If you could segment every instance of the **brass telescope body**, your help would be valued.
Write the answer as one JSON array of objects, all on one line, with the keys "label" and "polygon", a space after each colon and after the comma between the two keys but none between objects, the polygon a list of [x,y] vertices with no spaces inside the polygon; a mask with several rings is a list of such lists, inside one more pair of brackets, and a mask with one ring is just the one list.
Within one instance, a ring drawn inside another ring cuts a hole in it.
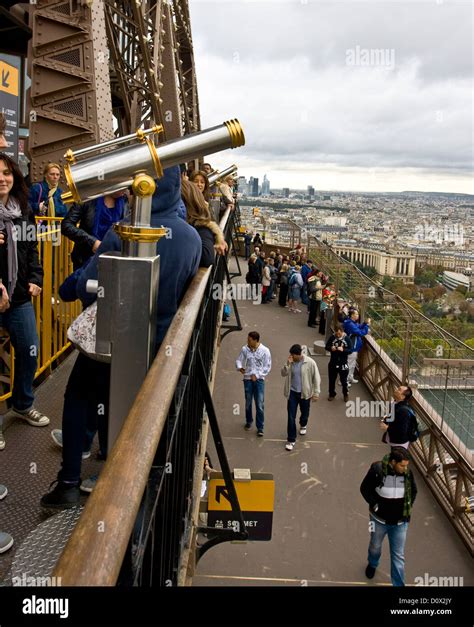
[{"label": "brass telescope body", "polygon": [[[82,202],[118,191],[131,185],[137,175],[144,174],[154,178],[162,178],[164,169],[193,159],[202,154],[210,154],[231,148],[236,148],[245,144],[243,131],[238,120],[229,120],[220,125],[155,146],[149,135],[161,131],[161,126],[144,131],[140,130],[135,134],[84,149],[75,153],[70,149],[66,154],[67,162],[65,172],[69,190],[61,195],[64,202]],[[77,159],[94,152],[99,153],[84,159]],[[126,146],[119,146],[126,142],[136,142]]]}]

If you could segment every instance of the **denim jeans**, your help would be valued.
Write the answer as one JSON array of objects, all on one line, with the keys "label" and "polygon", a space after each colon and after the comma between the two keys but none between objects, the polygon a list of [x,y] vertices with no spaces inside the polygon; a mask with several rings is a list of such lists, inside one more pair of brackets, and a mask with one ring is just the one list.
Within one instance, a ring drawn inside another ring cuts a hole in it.
[{"label": "denim jeans", "polygon": [[0,315],[0,325],[6,328],[10,336],[11,342],[15,352],[14,377],[12,396],[13,408],[22,411],[30,409],[34,403],[33,385],[34,377],[37,367],[38,352],[39,344],[36,326],[36,321],[33,306],[30,301],[21,305],[13,306]]},{"label": "denim jeans", "polygon": [[109,401],[110,371],[110,364],[92,360],[80,352],[69,377],[65,393],[62,423],[63,437],[63,456],[62,467],[58,474],[58,480],[70,483],[78,483],[80,479],[82,457],[87,429],[92,427],[95,421],[98,425],[101,444],[106,445],[106,439]]},{"label": "denim jeans", "polygon": [[246,424],[251,425],[253,421],[252,410],[252,400],[255,399],[256,413],[256,424],[257,430],[264,430],[264,389],[265,383],[264,379],[259,379],[255,381],[249,380],[244,380],[244,385],[246,409]]},{"label": "denim jeans", "polygon": [[287,404],[288,416],[288,424],[287,428],[288,434],[288,442],[296,442],[296,416],[298,407],[299,405],[301,413],[299,421],[302,428],[307,426],[310,410],[311,399],[301,399],[301,393],[290,390]]},{"label": "denim jeans", "polygon": [[370,519],[373,529],[371,536],[368,552],[368,562],[374,569],[378,566],[382,550],[382,545],[385,535],[388,535],[390,551],[391,569],[391,578],[393,586],[405,586],[404,567],[404,550],[408,525],[407,521],[400,525],[389,525],[378,522],[371,514]]}]

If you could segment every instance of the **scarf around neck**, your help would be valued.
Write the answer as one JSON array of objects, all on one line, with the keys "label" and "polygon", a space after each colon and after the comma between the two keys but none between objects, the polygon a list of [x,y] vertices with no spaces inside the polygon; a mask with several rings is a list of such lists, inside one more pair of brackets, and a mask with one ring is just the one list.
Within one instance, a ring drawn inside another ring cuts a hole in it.
[{"label": "scarf around neck", "polygon": [[[412,505],[411,490],[412,486],[411,481],[411,470],[406,470],[408,471],[404,474],[405,480],[404,504],[403,513],[403,517],[409,518],[411,514]],[[387,476],[391,467],[389,464],[389,460],[390,454],[384,456],[382,463],[382,471],[384,476]]]},{"label": "scarf around neck", "polygon": [[10,301],[16,286],[18,269],[17,246],[17,241],[16,232],[14,233],[13,219],[21,217],[21,209],[18,200],[10,195],[5,206],[0,200],[0,231],[6,231],[6,240],[4,245],[7,245],[8,284],[7,289]]},{"label": "scarf around neck", "polygon": [[92,233],[98,240],[102,241],[109,228],[115,223],[123,219],[125,203],[125,195],[115,199],[115,206],[112,208],[107,207],[103,196],[96,199],[95,204],[95,209],[94,224]]}]

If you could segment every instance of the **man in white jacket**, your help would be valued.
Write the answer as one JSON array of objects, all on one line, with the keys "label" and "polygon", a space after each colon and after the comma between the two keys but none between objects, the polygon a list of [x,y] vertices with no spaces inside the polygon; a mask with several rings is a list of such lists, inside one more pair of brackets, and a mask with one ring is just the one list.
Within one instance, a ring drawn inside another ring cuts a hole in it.
[{"label": "man in white jacket", "polygon": [[287,363],[281,370],[281,375],[285,378],[284,395],[288,400],[287,404],[288,414],[288,440],[285,446],[286,450],[292,451],[296,442],[296,417],[298,406],[300,407],[300,435],[305,435],[307,431],[307,425],[309,417],[311,401],[317,401],[320,394],[320,386],[321,380],[318,368],[314,360],[303,354],[302,345],[296,344],[290,348],[290,352]]},{"label": "man in white jacket", "polygon": [[255,400],[256,410],[256,419],[257,435],[263,438],[264,432],[264,392],[265,378],[269,373],[271,369],[271,354],[269,349],[260,343],[260,337],[259,332],[253,331],[248,334],[247,345],[243,347],[236,361],[236,367],[244,376],[244,384],[246,408],[246,418],[245,429],[249,430],[253,422],[252,409],[252,401]]}]

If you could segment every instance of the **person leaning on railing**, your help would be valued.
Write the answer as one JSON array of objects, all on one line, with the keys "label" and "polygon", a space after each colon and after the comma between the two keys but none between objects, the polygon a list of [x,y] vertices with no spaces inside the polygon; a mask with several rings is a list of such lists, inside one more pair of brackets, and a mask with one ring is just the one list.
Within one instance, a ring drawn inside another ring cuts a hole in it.
[{"label": "person leaning on railing", "polygon": [[74,242],[74,246],[71,256],[74,270],[80,268],[95,253],[108,230],[113,224],[123,219],[127,208],[126,190],[119,191],[84,203],[74,203],[69,210],[61,224],[61,233],[66,237]]},{"label": "person leaning on railing", "polygon": [[206,202],[209,202],[210,196],[209,185],[209,181],[206,172],[199,170],[195,170],[189,175],[189,180],[196,185],[203,195]]},{"label": "person leaning on railing", "polygon": [[62,191],[59,186],[59,182],[61,174],[61,168],[59,164],[50,162],[44,168],[43,173],[44,177],[42,181],[32,185],[29,192],[29,202],[34,213],[37,216],[64,217],[67,212],[67,207],[63,202],[61,197]]},{"label": "person leaning on railing", "polygon": [[202,241],[202,254],[199,266],[208,267],[213,264],[216,253],[220,255],[224,255],[228,247],[223,234],[218,224],[212,220],[208,205],[197,185],[187,180],[182,180],[181,185],[181,193],[187,212],[187,222],[193,226],[197,231]]},{"label": "person leaning on railing", "polygon": [[[152,197],[151,227],[164,227],[173,236],[160,238],[155,252],[160,255],[160,265],[157,307],[156,352],[160,347],[188,285],[198,270],[202,249],[201,241],[195,229],[178,216],[181,198],[181,178],[179,166],[164,169],[164,176],[156,181],[156,190]],[[94,411],[99,421],[108,421],[108,390],[110,382],[110,364],[93,359],[79,352],[68,382],[65,395],[62,422],[63,440],[62,467],[50,488],[56,483],[55,487],[41,498],[41,506],[46,509],[59,509],[73,507],[79,502],[80,479],[83,448],[87,426],[91,423],[89,412]],[[91,305],[98,296],[86,292],[87,281],[98,279],[98,259],[101,254],[110,251],[121,251],[121,241],[113,229],[109,230],[95,254],[78,273],[76,293],[85,307]],[[83,490],[89,492],[93,489],[95,477],[80,485]]]},{"label": "person leaning on railing", "polygon": [[[50,423],[49,418],[33,408],[34,397],[33,390],[33,383],[36,370],[39,344],[36,327],[36,321],[31,298],[36,297],[41,293],[43,277],[43,269],[39,261],[34,218],[28,202],[28,191],[19,167],[6,153],[0,153],[0,269],[2,300],[0,311],[0,326],[5,327],[10,336],[11,343],[15,351],[14,369],[15,373],[12,394],[12,416],[24,420],[33,426],[43,427]],[[0,449],[5,448],[4,432],[0,430]]]}]

